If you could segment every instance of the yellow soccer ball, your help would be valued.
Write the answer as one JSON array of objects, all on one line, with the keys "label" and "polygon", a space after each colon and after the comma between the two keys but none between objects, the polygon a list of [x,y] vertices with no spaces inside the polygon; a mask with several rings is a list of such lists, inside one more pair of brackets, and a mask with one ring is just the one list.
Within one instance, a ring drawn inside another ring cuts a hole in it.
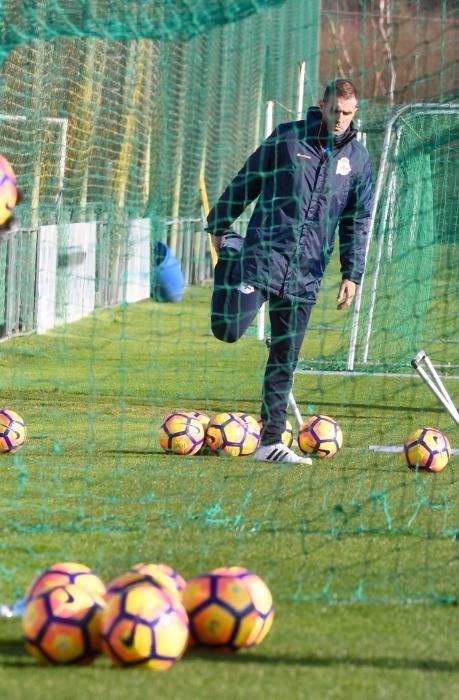
[{"label": "yellow soccer ball", "polygon": [[123,592],[129,588],[142,584],[152,586],[164,590],[175,599],[180,601],[180,593],[183,589],[185,585],[184,580],[175,572],[175,578],[173,577],[171,568],[161,564],[155,564],[141,563],[133,566],[126,572],[118,576],[108,583],[105,599],[108,602],[113,596]]},{"label": "yellow soccer ball", "polygon": [[194,643],[214,650],[226,652],[236,651],[245,645],[252,634],[257,621],[258,615],[248,587],[234,574],[225,569],[219,569],[191,578],[187,583],[182,595],[183,603],[189,617],[191,637]]},{"label": "yellow soccer ball", "polygon": [[38,662],[45,665],[54,664],[86,664],[92,662],[100,650],[99,622],[105,603],[102,598],[94,595],[78,585],[71,584],[66,586],[58,586],[42,592],[28,600],[21,622],[23,637],[27,651],[36,658]]},{"label": "yellow soccer ball", "polygon": [[256,614],[253,620],[253,626],[246,640],[241,646],[248,647],[259,645],[267,636],[272,626],[274,617],[273,602],[272,594],[264,580],[254,573],[245,568],[233,566],[215,569],[212,573],[236,577],[247,589],[250,595]]},{"label": "yellow soccer ball", "polygon": [[208,425],[210,420],[210,417],[206,414],[202,412],[198,411],[190,411],[192,412],[187,412],[188,414],[199,421],[203,427],[204,431],[206,431]]},{"label": "yellow soccer ball", "polygon": [[180,595],[186,586],[186,582],[182,575],[175,569],[168,564],[160,563],[139,563],[130,568],[133,570],[141,573],[147,575],[155,576],[159,574],[166,577],[169,584],[165,585],[166,589],[170,588],[171,592],[175,592]]},{"label": "yellow soccer ball", "polygon": [[25,422],[19,414],[12,410],[8,409],[0,409],[0,452],[12,454],[18,451],[25,443],[27,436],[27,430]]},{"label": "yellow soccer ball", "polygon": [[298,435],[298,445],[302,452],[312,457],[325,458],[331,458],[335,456],[341,448],[343,443],[343,434],[341,428],[335,420],[327,416],[319,415],[315,415],[300,427]]},{"label": "yellow soccer ball", "polygon": [[195,417],[188,413],[173,413],[166,417],[159,429],[159,439],[161,447],[166,451],[177,454],[190,456],[198,453],[204,443],[204,429],[202,423]]},{"label": "yellow soccer ball", "polygon": [[205,436],[205,440],[206,444],[211,450],[233,456],[238,456],[246,454],[247,446],[252,441],[247,423],[239,416],[235,413],[225,412],[216,415],[212,417],[208,425]]},{"label": "yellow soccer ball", "polygon": [[182,604],[165,591],[150,585],[138,585],[129,588],[111,598],[101,616],[100,626],[102,650],[115,665],[128,667],[143,668],[157,671],[169,669],[183,654],[187,646],[189,634],[188,618]]},{"label": "yellow soccer ball", "polygon": [[403,446],[403,451],[406,463],[410,469],[425,472],[441,472],[447,465],[451,455],[451,449],[449,441],[445,434],[439,430],[431,428],[420,428],[411,433],[405,440]]},{"label": "yellow soccer ball", "polygon": [[260,427],[256,418],[249,414],[239,412],[234,414],[243,421],[247,426],[247,436],[244,442],[241,454],[244,455],[249,455],[254,453],[258,447],[260,442]]},{"label": "yellow soccer ball", "polygon": [[76,585],[83,588],[93,595],[103,598],[106,591],[105,585],[98,575],[87,566],[76,562],[63,562],[54,564],[37,576],[32,582],[28,588],[26,594],[26,600],[33,598],[43,592],[59,586]]}]

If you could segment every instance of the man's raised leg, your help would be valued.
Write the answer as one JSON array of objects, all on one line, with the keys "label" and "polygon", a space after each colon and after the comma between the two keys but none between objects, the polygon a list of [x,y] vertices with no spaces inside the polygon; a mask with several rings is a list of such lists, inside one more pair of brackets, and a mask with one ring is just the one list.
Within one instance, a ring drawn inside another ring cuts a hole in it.
[{"label": "man's raised leg", "polygon": [[255,317],[260,307],[266,300],[266,294],[260,290],[242,283],[242,261],[241,254],[243,239],[232,232],[225,236],[220,249],[218,261],[214,271],[214,288],[211,306],[211,326],[213,334],[217,339],[230,343],[237,341],[245,332]]}]

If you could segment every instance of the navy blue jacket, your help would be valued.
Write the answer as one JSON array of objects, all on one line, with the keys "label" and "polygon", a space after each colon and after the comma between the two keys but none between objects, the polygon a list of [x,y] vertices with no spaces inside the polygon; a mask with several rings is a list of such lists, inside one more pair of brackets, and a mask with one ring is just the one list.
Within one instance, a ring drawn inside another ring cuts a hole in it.
[{"label": "navy blue jacket", "polygon": [[359,283],[363,275],[371,201],[371,173],[369,156],[365,147],[355,139],[356,133],[352,123],[349,130],[337,139],[328,138],[318,107],[308,109],[307,120],[281,124],[248,159],[240,171],[226,189],[208,215],[208,232],[221,236],[253,201],[257,201],[247,229],[243,251],[243,282],[307,304],[315,302],[323,274],[334,245],[335,233],[339,231],[341,271],[343,278]]}]

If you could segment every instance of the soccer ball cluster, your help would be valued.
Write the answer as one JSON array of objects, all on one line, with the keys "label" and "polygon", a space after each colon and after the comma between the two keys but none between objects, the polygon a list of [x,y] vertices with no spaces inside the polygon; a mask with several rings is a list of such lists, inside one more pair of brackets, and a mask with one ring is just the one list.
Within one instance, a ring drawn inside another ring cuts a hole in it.
[{"label": "soccer ball cluster", "polygon": [[[250,414],[238,412],[223,412],[210,417],[201,411],[172,413],[166,417],[159,429],[159,442],[164,450],[178,454],[195,455],[205,451],[226,453],[232,456],[243,456],[253,454],[259,445],[263,424],[261,419],[257,419]],[[309,421],[301,426],[298,436],[298,445],[303,452],[319,457],[333,457],[341,447],[343,439],[341,428],[334,420],[325,416],[313,416]],[[293,443],[293,427],[288,419],[282,437],[282,441],[289,449]]]},{"label": "soccer ball cluster", "polygon": [[[159,438],[161,446],[164,450],[178,454],[195,455],[205,452],[224,453],[234,456],[241,456],[253,454],[259,445],[262,426],[262,421],[246,413],[234,412],[220,413],[211,417],[201,412],[189,412],[173,413],[166,417],[159,430]],[[451,455],[451,448],[447,437],[441,431],[431,428],[421,428],[410,434],[404,442],[403,453],[407,464],[411,470],[431,472],[440,472],[447,466]],[[299,427],[297,442],[299,449],[308,456],[323,459],[331,459],[341,450],[343,443],[343,432],[337,421],[327,415],[313,415]],[[293,428],[288,420],[282,438],[283,443],[290,448],[293,442]]]},{"label": "soccer ball cluster", "polygon": [[[244,456],[253,454],[259,445],[262,423],[250,414],[239,412],[225,412],[217,414],[212,417],[198,411],[173,413],[167,416],[160,427],[159,432],[159,439],[161,447],[166,451],[184,455],[196,455],[205,451],[226,454],[233,456]],[[290,446],[293,439],[293,431],[291,425],[287,420],[286,429],[282,439]]]},{"label": "soccer ball cluster", "polygon": [[38,576],[28,588],[22,624],[23,637],[27,651],[41,664],[89,664],[101,653],[108,657],[115,666],[140,667],[152,670],[166,670],[182,657],[188,648],[197,645],[217,650],[232,651],[260,644],[269,632],[274,618],[272,595],[264,580],[247,569],[239,567],[218,568],[191,578],[188,582],[173,568],[165,564],[138,564],[114,579],[106,586],[100,578],[84,564],[69,562],[55,564]]}]

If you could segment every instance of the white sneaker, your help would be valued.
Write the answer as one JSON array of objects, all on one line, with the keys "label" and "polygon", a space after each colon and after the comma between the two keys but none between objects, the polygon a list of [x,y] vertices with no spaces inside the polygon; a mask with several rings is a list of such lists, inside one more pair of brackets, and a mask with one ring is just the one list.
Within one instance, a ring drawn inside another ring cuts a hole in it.
[{"label": "white sneaker", "polygon": [[262,446],[257,449],[254,456],[256,461],[275,463],[302,464],[312,465],[312,461],[310,458],[297,456],[297,454],[287,447],[281,442],[275,444],[266,446]]}]

